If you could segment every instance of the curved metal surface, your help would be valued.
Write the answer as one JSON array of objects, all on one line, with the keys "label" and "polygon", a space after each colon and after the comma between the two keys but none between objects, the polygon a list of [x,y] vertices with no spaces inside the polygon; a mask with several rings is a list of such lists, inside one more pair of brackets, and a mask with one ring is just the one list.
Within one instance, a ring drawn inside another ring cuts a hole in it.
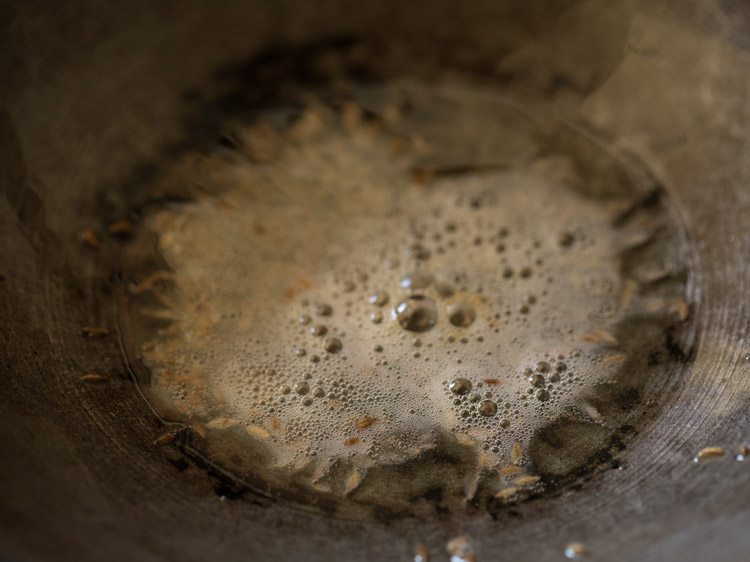
[{"label": "curved metal surface", "polygon": [[[748,270],[750,193],[746,184],[750,169],[746,148],[750,114],[747,29],[750,13],[738,2],[717,1],[654,7],[638,2],[432,2],[400,3],[292,2],[133,2],[126,8],[91,0],[58,5],[26,2],[2,7],[0,42],[0,334],[0,556],[9,560],[413,560],[415,543],[426,543],[434,560],[444,559],[446,540],[466,532],[476,544],[477,560],[559,560],[568,541],[583,541],[595,560],[744,560],[749,546],[750,465],[726,457],[714,463],[692,464],[695,451],[712,444],[732,452],[747,442],[749,421]],[[161,424],[132,387],[115,335],[114,241],[104,239],[98,252],[81,244],[77,234],[88,225],[102,226],[124,213],[165,159],[210,136],[232,108],[228,95],[247,85],[235,69],[270,47],[316,44],[342,37],[374,42],[408,41],[412,56],[542,93],[560,114],[604,132],[612,145],[636,154],[654,170],[686,224],[698,262],[695,270],[697,345],[680,376],[667,382],[659,417],[651,421],[621,457],[623,469],[602,472],[568,493],[518,505],[493,519],[369,522],[322,517],[236,490],[175,448],[154,446]],[[82,338],[78,330],[86,325],[107,325],[113,333],[101,338]],[[107,373],[103,384],[81,384],[85,372]]]}]

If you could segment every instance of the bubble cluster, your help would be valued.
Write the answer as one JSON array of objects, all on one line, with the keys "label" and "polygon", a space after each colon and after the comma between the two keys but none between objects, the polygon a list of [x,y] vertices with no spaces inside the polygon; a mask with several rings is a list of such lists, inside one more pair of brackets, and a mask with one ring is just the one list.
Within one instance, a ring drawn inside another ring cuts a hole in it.
[{"label": "bubble cluster", "polygon": [[[163,411],[209,426],[213,451],[248,448],[252,462],[234,469],[264,473],[268,479],[339,497],[386,501],[368,488],[376,473],[445,448],[460,452],[467,465],[456,469],[480,474],[480,459],[496,466],[529,464],[524,454],[535,433],[571,411],[587,423],[603,423],[603,414],[585,393],[615,378],[638,341],[623,342],[617,328],[630,317],[664,312],[679,293],[679,285],[653,295],[633,288],[639,263],[626,253],[637,238],[640,249],[661,216],[644,214],[636,221],[617,222],[615,212],[630,200],[621,193],[592,195],[581,190],[585,178],[573,177],[577,156],[540,151],[534,127],[514,116],[495,132],[488,130],[471,151],[451,137],[453,116],[426,86],[412,85],[409,90],[414,111],[398,132],[364,122],[352,128],[330,107],[311,106],[282,128],[264,124],[249,125],[235,157],[218,156],[204,184],[212,186],[192,202],[160,210],[144,222],[173,274],[174,290],[160,296],[160,306],[170,311],[171,327],[154,331],[138,350],[153,373],[151,391]],[[492,111],[504,115],[510,110],[472,92],[443,90],[479,126]],[[467,161],[468,172],[441,172],[441,164],[476,155],[502,155],[518,164],[475,173]],[[392,95],[387,89],[369,95],[387,105]],[[513,126],[513,143],[503,136]]]}]

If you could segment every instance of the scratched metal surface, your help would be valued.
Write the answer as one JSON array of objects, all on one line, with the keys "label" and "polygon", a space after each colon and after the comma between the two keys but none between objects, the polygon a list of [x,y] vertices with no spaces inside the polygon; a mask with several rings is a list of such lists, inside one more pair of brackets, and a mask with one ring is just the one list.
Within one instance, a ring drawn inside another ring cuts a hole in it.
[{"label": "scratched metal surface", "polygon": [[[38,2],[2,3],[0,15],[0,456],[0,559],[9,560],[412,560],[415,541],[427,544],[434,560],[446,559],[445,541],[464,532],[474,539],[478,560],[560,560],[566,542],[584,541],[593,560],[745,560],[750,546],[750,464],[732,460],[732,453],[750,438],[750,347],[748,343],[749,159],[747,152],[750,111],[749,12],[740,1],[666,2],[658,7],[638,2],[368,2],[355,5],[344,2],[132,2],[126,7],[94,0],[58,4]],[[175,449],[153,446],[160,424],[134,389],[123,363],[117,339],[111,240],[94,253],[77,240],[81,228],[117,217],[129,197],[183,147],[214,133],[223,97],[239,86],[232,71],[269,47],[326,43],[343,36],[378,42],[418,37],[421,57],[430,52],[452,67],[543,92],[562,114],[604,132],[610,143],[638,155],[658,177],[682,217],[696,255],[694,318],[698,343],[660,401],[660,412],[622,455],[623,470],[604,471],[566,494],[521,504],[495,520],[366,522],[324,517],[246,493],[232,499],[232,489]],[[730,454],[720,461],[695,466],[690,459],[706,445],[724,446]],[[78,334],[82,325],[109,325],[112,335],[88,340]],[[81,385],[82,372],[107,372],[106,384]]]}]

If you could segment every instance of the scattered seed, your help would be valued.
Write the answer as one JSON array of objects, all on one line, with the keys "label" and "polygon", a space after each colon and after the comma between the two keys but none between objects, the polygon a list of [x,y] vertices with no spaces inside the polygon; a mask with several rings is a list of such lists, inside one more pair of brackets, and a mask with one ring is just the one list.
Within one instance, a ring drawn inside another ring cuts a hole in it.
[{"label": "scattered seed", "polygon": [[303,110],[302,114],[299,118],[292,126],[289,132],[291,138],[298,142],[310,139],[320,131],[324,125],[324,120],[317,108],[308,107]]},{"label": "scattered seed", "polygon": [[572,542],[574,543],[570,543],[565,547],[564,552],[565,557],[569,559],[574,559],[583,557],[587,555],[588,551],[585,545],[577,542]]},{"label": "scattered seed", "polygon": [[693,460],[696,463],[709,459],[716,458],[723,456],[725,453],[724,449],[720,447],[710,446],[702,449],[697,453]]},{"label": "scattered seed", "polygon": [[429,558],[429,554],[428,550],[426,546],[422,544],[417,544],[415,548],[414,562],[428,562]]},{"label": "scattered seed", "polygon": [[361,442],[361,439],[358,437],[352,437],[350,438],[349,438],[344,441],[344,445],[348,447],[353,446]]},{"label": "scattered seed", "polygon": [[446,548],[447,552],[451,555],[452,562],[476,562],[475,551],[468,536],[462,535],[452,539],[447,543]]},{"label": "scattered seed", "polygon": [[621,363],[628,357],[624,354],[613,354],[611,355],[605,356],[602,360],[603,363],[608,363],[610,364],[615,363],[613,364]]},{"label": "scattered seed", "polygon": [[123,238],[130,236],[133,226],[130,220],[125,218],[121,218],[116,220],[112,222],[107,226],[107,230],[110,235],[114,237],[118,237]]},{"label": "scattered seed", "polygon": [[433,168],[418,168],[413,170],[411,174],[412,180],[415,183],[419,185],[424,185],[428,184],[432,181],[435,176],[436,172]]},{"label": "scattered seed", "polygon": [[99,237],[95,229],[91,227],[87,227],[80,231],[79,235],[79,239],[90,248],[94,250],[98,250],[100,248],[101,244]]},{"label": "scattered seed", "polygon": [[582,340],[587,342],[599,344],[605,347],[615,347],[619,345],[619,340],[612,334],[606,330],[598,329],[585,334],[581,338]]},{"label": "scattered seed", "polygon": [[153,445],[161,446],[169,444],[173,442],[176,438],[176,434],[173,432],[168,432],[160,435],[153,440]]},{"label": "scattered seed", "polygon": [[677,317],[680,322],[684,322],[688,318],[690,310],[689,305],[682,299],[678,299],[672,303],[671,309],[676,313]]},{"label": "scattered seed", "polygon": [[518,486],[529,486],[535,484],[541,480],[541,476],[531,475],[526,476],[522,476],[515,479],[513,483]]},{"label": "scattered seed", "polygon": [[657,269],[646,270],[641,272],[638,276],[638,280],[643,284],[654,284],[664,280],[668,278],[672,274],[668,269],[656,268]]},{"label": "scattered seed", "polygon": [[510,486],[503,489],[496,493],[495,497],[499,499],[506,500],[516,495],[518,491],[518,487],[514,486]]},{"label": "scattered seed", "polygon": [[218,430],[222,430],[237,425],[239,421],[229,418],[218,417],[211,420],[206,423],[206,427],[209,429]]},{"label": "scattered seed", "polygon": [[245,427],[246,432],[251,436],[263,440],[268,440],[271,436],[270,432],[262,427],[255,425],[250,425]]},{"label": "scattered seed", "polygon": [[95,383],[100,383],[106,381],[107,377],[105,375],[97,373],[90,373],[79,377],[82,382],[90,383],[94,384]]},{"label": "scattered seed", "polygon": [[207,434],[206,429],[201,425],[197,423],[194,423],[189,426],[190,431],[196,436],[202,439],[205,439]]},{"label": "scattered seed", "polygon": [[270,159],[275,153],[278,147],[280,140],[280,136],[276,130],[268,123],[264,121],[260,121],[253,124],[244,139],[243,149],[249,158],[256,161],[265,161]]},{"label": "scattered seed", "polygon": [[340,112],[341,122],[348,131],[353,131],[361,124],[364,114],[362,107],[354,101],[346,101],[341,107]]},{"label": "scattered seed", "polygon": [[85,336],[91,338],[103,336],[107,335],[109,333],[108,329],[104,327],[94,326],[85,326],[80,329],[80,335]]},{"label": "scattered seed", "polygon": [[139,294],[149,290],[159,283],[166,280],[170,280],[172,276],[170,272],[165,270],[159,270],[149,275],[139,282],[131,291],[133,294]]},{"label": "scattered seed", "polygon": [[363,418],[358,418],[355,422],[356,427],[359,429],[365,429],[371,426],[378,421],[376,418],[366,417],[361,417]]},{"label": "scattered seed", "polygon": [[510,455],[511,459],[514,464],[518,464],[522,457],[523,452],[521,442],[515,442],[512,447]]},{"label": "scattered seed", "polygon": [[508,476],[517,474],[521,472],[522,470],[520,467],[516,466],[504,466],[499,469],[499,472],[503,475]]},{"label": "scattered seed", "polygon": [[619,299],[619,305],[620,309],[624,309],[628,307],[638,287],[638,283],[632,279],[626,279],[623,284]]},{"label": "scattered seed", "polygon": [[355,470],[350,473],[345,482],[344,491],[343,490],[344,495],[348,495],[350,493],[359,486],[362,481],[362,475],[359,471]]}]

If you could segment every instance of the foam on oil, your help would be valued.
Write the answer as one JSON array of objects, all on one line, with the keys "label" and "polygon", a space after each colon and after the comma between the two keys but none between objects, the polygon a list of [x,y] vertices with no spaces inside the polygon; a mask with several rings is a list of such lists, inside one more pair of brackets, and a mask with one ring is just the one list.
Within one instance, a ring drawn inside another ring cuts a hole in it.
[{"label": "foam on oil", "polygon": [[[136,322],[137,352],[152,373],[148,397],[166,416],[206,428],[205,451],[224,467],[249,480],[318,497],[402,512],[420,512],[420,501],[460,509],[484,496],[504,501],[539,485],[537,476],[570,472],[606,443],[625,417],[606,395],[628,369],[641,368],[633,353],[685,312],[684,255],[664,250],[679,238],[660,205],[638,206],[640,194],[616,159],[571,131],[552,137],[535,121],[484,91],[403,83],[359,91],[360,98],[335,107],[314,101],[281,126],[277,115],[236,130],[238,149],[192,158],[191,179],[201,187],[191,203],[166,207],[149,215],[131,247],[133,256],[153,241],[169,272],[170,286],[151,301],[130,299],[140,318],[160,317],[163,323]],[[555,448],[555,424],[564,419],[567,443]],[[388,118],[366,119],[372,111]]]}]

